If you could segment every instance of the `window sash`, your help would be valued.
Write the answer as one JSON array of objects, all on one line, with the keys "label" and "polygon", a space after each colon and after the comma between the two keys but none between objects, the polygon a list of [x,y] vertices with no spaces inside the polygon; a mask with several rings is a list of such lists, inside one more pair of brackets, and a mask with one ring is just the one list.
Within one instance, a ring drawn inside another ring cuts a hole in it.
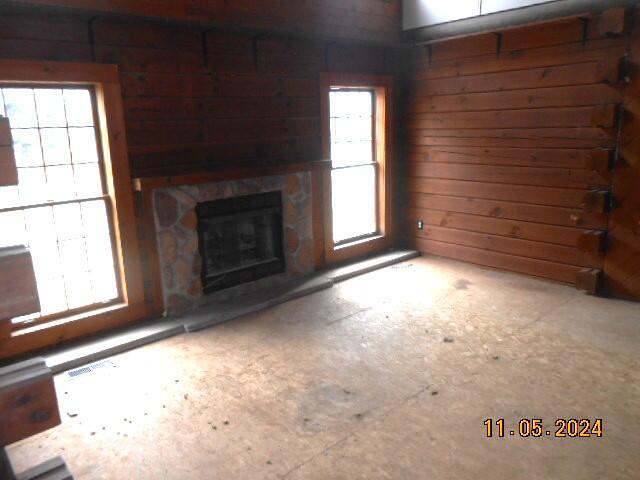
[{"label": "window sash", "polygon": [[[34,166],[18,166],[19,170],[42,169],[46,181],[49,167],[70,166],[74,182],[72,186],[77,187],[76,167],[84,165],[96,165],[97,171],[95,194],[74,189],[73,193],[68,198],[29,203],[22,198],[18,197],[15,204],[3,208],[0,204],[0,214],[12,212],[27,212],[34,209],[74,204],[82,205],[91,202],[103,202],[106,214],[107,229],[99,239],[109,245],[109,259],[104,259],[105,265],[110,262],[115,276],[115,297],[102,301],[95,301],[96,296],[88,297],[89,303],[76,307],[70,304],[67,274],[74,275],[62,269],[55,272],[59,274],[49,281],[63,282],[61,288],[64,293],[66,304],[64,310],[43,314],[39,312],[12,320],[12,331],[27,328],[106,307],[123,301],[123,286],[114,235],[115,221],[111,196],[107,194],[105,168],[102,149],[100,120],[98,115],[95,89],[93,85],[69,85],[65,84],[37,85],[2,83],[0,92],[10,89],[32,90],[36,117],[34,125],[27,127],[11,127],[12,133],[28,130],[33,130],[37,132],[42,163]],[[43,125],[39,117],[38,90],[60,90],[65,103],[63,105],[64,123],[60,114],[60,126]],[[69,146],[69,161],[51,163],[46,161],[42,132],[56,129],[65,130]],[[90,105],[84,112],[85,123],[78,123],[69,117],[66,101],[66,91],[80,90],[88,92]],[[95,160],[87,162],[82,151],[82,157],[74,158],[73,135],[84,129],[92,128],[95,139]],[[79,229],[84,232],[76,238],[83,243],[86,263],[80,273],[93,283],[100,275],[95,273],[101,268],[91,264],[89,253],[88,233],[86,219],[81,215]],[[61,239],[56,232],[52,248],[57,249],[58,259],[61,254],[60,247],[62,243],[75,240]],[[0,113],[6,115],[8,112],[0,108]],[[1,107],[6,104],[3,95]],[[29,244],[29,239],[25,237],[25,242]]]}]

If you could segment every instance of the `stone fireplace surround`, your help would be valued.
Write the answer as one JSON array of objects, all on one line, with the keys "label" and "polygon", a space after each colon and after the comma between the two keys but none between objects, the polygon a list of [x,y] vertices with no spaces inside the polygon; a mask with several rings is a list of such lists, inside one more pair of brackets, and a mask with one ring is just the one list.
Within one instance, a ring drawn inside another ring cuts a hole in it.
[{"label": "stone fireplace surround", "polygon": [[238,196],[275,191],[282,191],[283,217],[283,232],[286,272],[275,276],[290,276],[310,273],[314,270],[311,192],[311,172],[303,172],[171,187],[155,189],[153,193],[153,205],[160,272],[162,280],[162,292],[166,315],[176,315],[225,297],[255,288],[272,277],[241,285],[207,295],[203,294],[201,279],[201,258],[198,247],[197,219],[195,209],[198,203]]}]

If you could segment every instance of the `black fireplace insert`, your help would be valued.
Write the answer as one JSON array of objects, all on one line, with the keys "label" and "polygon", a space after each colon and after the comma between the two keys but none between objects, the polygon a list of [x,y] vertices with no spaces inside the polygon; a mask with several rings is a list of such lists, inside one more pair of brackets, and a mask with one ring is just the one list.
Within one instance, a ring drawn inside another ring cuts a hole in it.
[{"label": "black fireplace insert", "polygon": [[199,247],[202,260],[202,280],[204,293],[209,293],[285,271],[285,264],[283,246],[283,228],[281,192],[277,191],[230,198],[201,203],[196,206],[198,222]]}]

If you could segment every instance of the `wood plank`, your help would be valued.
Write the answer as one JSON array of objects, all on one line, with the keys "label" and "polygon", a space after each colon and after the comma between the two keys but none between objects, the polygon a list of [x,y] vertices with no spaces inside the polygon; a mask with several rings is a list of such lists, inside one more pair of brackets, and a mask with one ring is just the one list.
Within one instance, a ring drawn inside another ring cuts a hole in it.
[{"label": "wood plank", "polygon": [[551,279],[570,284],[574,284],[580,267],[571,266],[552,262],[479,249],[460,245],[415,238],[412,242],[413,246],[424,253],[461,260],[467,262],[540,277]]},{"label": "wood plank", "polygon": [[619,72],[617,63],[603,60],[598,62],[591,62],[543,67],[529,67],[525,69],[502,72],[487,73],[449,78],[420,79],[414,82],[410,88],[410,92],[416,96],[454,95],[459,94],[478,93],[566,86],[595,84],[603,82],[614,83],[617,79]]},{"label": "wood plank", "polygon": [[421,230],[416,230],[414,226],[413,234],[417,237],[452,244],[462,245],[491,251],[567,264],[577,266],[602,268],[603,258],[597,255],[587,254],[575,248],[566,246],[494,235],[437,226],[428,226]]},{"label": "wood plank", "polygon": [[95,45],[93,52],[95,61],[102,63],[111,63],[118,64],[122,72],[143,73],[165,73],[188,74],[198,73],[203,74],[207,72],[203,55],[198,51],[191,52],[174,50],[169,52],[165,49],[157,49],[130,47],[122,47],[99,45]]},{"label": "wood plank", "polygon": [[588,168],[593,170],[593,166],[609,160],[612,151],[601,149],[580,149],[502,148],[456,147],[441,147],[414,146],[409,150],[409,162],[444,162],[470,164],[499,165],[578,169]]},{"label": "wood plank", "polygon": [[[111,65],[71,62],[49,61],[35,62],[26,60],[0,59],[0,70],[2,74],[2,80],[6,82],[20,81],[41,82],[55,82],[78,83],[84,84],[96,82],[111,83],[119,83],[118,66]],[[0,57],[4,56],[0,51]]]},{"label": "wood plank", "polygon": [[613,139],[607,141],[600,139],[576,139],[536,138],[532,139],[510,138],[480,138],[471,136],[467,137],[445,137],[421,135],[422,130],[409,131],[408,137],[409,145],[447,147],[490,147],[531,149],[535,148],[542,149],[580,149],[615,148],[615,140]]},{"label": "wood plank", "polygon": [[121,78],[123,97],[201,97],[214,94],[216,85],[213,77],[208,74],[181,74],[181,75],[162,73],[145,73],[145,74],[122,72]]},{"label": "wood plank", "polygon": [[615,140],[615,130],[593,127],[545,128],[506,128],[502,129],[496,128],[456,129],[421,129],[411,132],[413,135],[423,137],[451,137],[474,138],[519,139],[555,139],[578,140],[585,139],[591,141],[596,140],[604,144],[611,143]]},{"label": "wood plank", "polygon": [[71,42],[79,44],[88,44],[90,40],[86,21],[79,17],[61,15],[50,15],[42,13],[30,12],[11,13],[4,10],[0,16],[0,38],[31,40],[42,40],[47,42],[58,41]]},{"label": "wood plank", "polygon": [[578,240],[584,231],[580,229],[567,227],[499,218],[481,216],[426,209],[409,209],[408,214],[409,218],[413,219],[412,224],[421,219],[427,225],[444,227],[489,234],[556,244],[577,248]]},{"label": "wood plank", "polygon": [[582,208],[584,192],[579,190],[533,186],[520,186],[504,184],[475,182],[425,178],[408,178],[406,183],[409,192],[436,194],[496,200],[504,200],[514,202],[518,202],[535,205],[541,205],[574,208]]},{"label": "wood plank", "polygon": [[453,212],[524,221],[572,227],[599,229],[607,229],[607,216],[603,214],[584,212],[580,209],[574,208],[551,207],[540,205],[530,205],[521,203],[465,197],[453,197],[455,196],[414,193],[410,195],[408,207],[413,208],[424,208],[449,212]]},{"label": "wood plank", "polygon": [[503,51],[516,51],[528,49],[594,40],[606,37],[606,32],[603,32],[601,26],[606,24],[609,14],[605,13],[588,15],[555,21],[508,30],[503,33]]},{"label": "wood plank", "polygon": [[541,25],[535,25],[527,27],[503,31],[502,45],[505,51],[513,51],[557,45],[568,43],[575,43],[583,40],[584,26],[583,20],[576,18],[572,18],[564,21],[548,22]]},{"label": "wood plank", "polygon": [[[480,57],[471,57],[467,59],[455,59],[429,64],[428,59],[422,58],[416,62],[417,68],[413,75],[417,79],[426,79],[447,78],[535,68],[568,65],[589,62],[608,62],[611,68],[615,70],[619,60],[626,53],[626,42],[622,39],[589,40],[586,45],[581,42],[551,46],[521,51],[507,52],[498,56],[494,55],[487,55]],[[416,50],[418,54],[424,57],[424,51]]]},{"label": "wood plank", "polygon": [[407,128],[412,129],[465,128],[469,129],[478,128],[510,128],[571,127],[592,127],[609,128],[614,126],[616,119],[614,105],[595,105],[597,106],[575,107],[541,108],[527,109],[434,113],[418,114],[407,120]]},{"label": "wood plank", "polygon": [[190,144],[152,145],[130,148],[132,157],[131,164],[136,176],[150,176],[180,173],[190,173],[204,170],[229,169],[230,164],[232,168],[256,168],[256,161],[263,166],[269,166],[300,162],[307,158],[321,158],[319,137],[300,137],[277,141],[225,143],[202,142]]},{"label": "wood plank", "polygon": [[136,207],[136,214],[140,247],[141,258],[144,289],[144,295],[146,310],[146,316],[151,317],[156,317],[161,316],[165,308],[162,287],[162,273],[160,269],[159,252],[156,231],[156,225],[153,204],[153,191],[148,189],[144,191],[140,191],[140,183],[138,182],[139,191],[135,193]]},{"label": "wood plank", "polygon": [[496,110],[499,105],[505,109],[561,107],[569,107],[595,105],[610,103],[614,104],[620,103],[622,96],[619,90],[609,85],[603,84],[577,85],[536,89],[526,89],[484,93],[467,93],[452,95],[428,96],[411,103],[409,107],[409,114],[436,112],[454,112],[488,110]]},{"label": "wood plank", "polygon": [[154,49],[167,52],[169,50],[200,52],[202,47],[202,37],[199,29],[185,27],[173,25],[145,22],[120,21],[107,18],[99,18],[94,20],[92,28],[95,45],[143,48],[147,50]]},{"label": "wood plank", "polygon": [[430,162],[410,163],[408,174],[413,177],[424,177],[510,184],[515,185],[533,185],[585,189],[600,186],[608,186],[611,178],[593,171],[585,170],[575,170],[555,168],[546,168],[511,166],[478,165]]},{"label": "wood plank", "polygon": [[249,166],[244,167],[239,166],[233,169],[226,168],[215,171],[203,171],[195,173],[171,175],[167,176],[153,176],[134,178],[134,187],[136,191],[146,191],[155,189],[215,182],[247,178],[287,174],[328,168],[331,162],[325,161],[319,161],[317,162],[301,162],[283,165],[264,166],[258,170]]},{"label": "wood plank", "polygon": [[435,62],[457,58],[470,57],[480,55],[495,54],[498,50],[498,35],[494,33],[483,34],[460,38],[441,41],[429,45],[430,51],[430,61]]},{"label": "wood plank", "polygon": [[38,312],[40,307],[33,265],[30,252],[24,247],[11,247],[0,249],[0,320],[3,320]]}]

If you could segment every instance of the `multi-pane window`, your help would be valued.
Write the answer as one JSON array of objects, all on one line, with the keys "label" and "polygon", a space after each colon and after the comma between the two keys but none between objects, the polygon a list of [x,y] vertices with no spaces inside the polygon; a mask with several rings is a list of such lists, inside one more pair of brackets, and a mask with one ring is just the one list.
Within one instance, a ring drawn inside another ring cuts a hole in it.
[{"label": "multi-pane window", "polygon": [[19,179],[18,186],[0,187],[0,247],[27,245],[32,254],[41,308],[40,314],[13,320],[15,322],[33,321],[39,317],[59,316],[107,303],[119,298],[119,281],[114,264],[110,214],[105,189],[92,92],[90,88],[34,88],[6,86],[0,89],[0,113],[9,118]]},{"label": "multi-pane window", "polygon": [[377,167],[374,144],[374,92],[369,90],[342,89],[334,88],[329,93],[330,123],[330,138],[332,169],[332,189],[333,239],[335,244],[345,243],[377,233],[377,204],[376,185]]}]

